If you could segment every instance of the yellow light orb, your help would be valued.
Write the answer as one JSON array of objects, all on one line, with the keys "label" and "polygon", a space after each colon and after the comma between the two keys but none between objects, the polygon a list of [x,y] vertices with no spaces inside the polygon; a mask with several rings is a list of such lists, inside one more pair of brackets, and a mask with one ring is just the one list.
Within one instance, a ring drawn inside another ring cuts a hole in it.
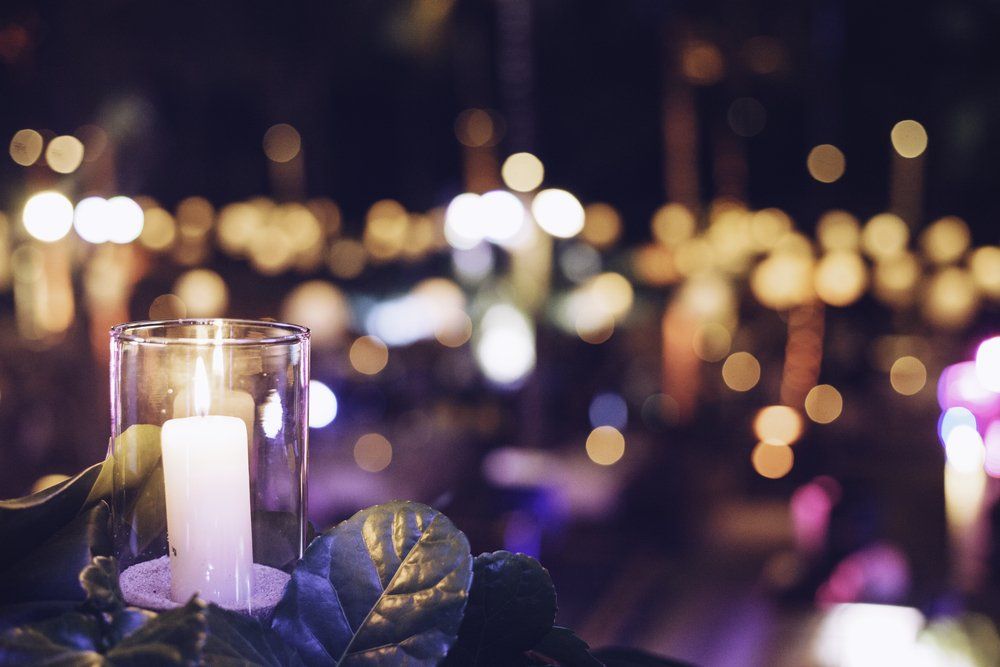
[{"label": "yellow light orb", "polygon": [[918,359],[912,356],[904,356],[897,359],[892,365],[890,372],[890,384],[895,391],[906,396],[916,395],[926,386],[927,374],[925,365]]},{"label": "yellow light orb", "polygon": [[185,239],[190,240],[199,240],[206,236],[214,224],[215,209],[206,198],[198,196],[190,196],[177,203],[176,216],[179,234]]},{"label": "yellow light orb", "polygon": [[460,347],[470,340],[473,332],[473,324],[471,318],[463,312],[460,312],[455,320],[444,323],[435,330],[434,334],[437,341],[447,347],[455,348]]},{"label": "yellow light orb", "polygon": [[343,239],[336,242],[331,246],[328,261],[328,267],[335,276],[345,279],[353,279],[361,274],[367,264],[367,253],[361,243],[352,239]]},{"label": "yellow light orb", "polygon": [[625,439],[621,432],[612,426],[604,425],[596,428],[590,433],[586,441],[586,451],[588,456],[593,462],[603,466],[609,466],[618,462],[625,453]]},{"label": "yellow light orb", "polygon": [[701,40],[692,40],[683,47],[681,54],[681,71],[692,83],[703,85],[712,85],[721,79],[725,70],[725,65],[722,53],[714,44]]},{"label": "yellow light orb", "polygon": [[145,247],[151,250],[158,251],[166,250],[173,244],[176,237],[176,226],[173,216],[163,208],[154,207],[145,211],[144,224],[139,239],[140,243]]},{"label": "yellow light orb", "polygon": [[676,203],[669,203],[656,210],[651,223],[653,237],[661,244],[668,247],[676,247],[693,236],[696,226],[696,218],[689,208],[682,204]]},{"label": "yellow light orb", "polygon": [[723,364],[722,371],[722,376],[725,383],[729,388],[735,391],[744,392],[751,390],[760,381],[761,369],[760,363],[750,352],[737,352],[730,355]]},{"label": "yellow light orb", "polygon": [[289,293],[282,305],[281,317],[284,321],[297,323],[310,329],[313,343],[318,346],[330,345],[340,342],[351,322],[351,309],[346,297],[338,287],[325,280],[309,280],[300,284]]},{"label": "yellow light orb", "polygon": [[883,259],[901,254],[906,248],[909,240],[909,229],[905,222],[897,215],[890,213],[882,213],[871,218],[864,227],[861,238],[862,249],[873,259]]},{"label": "yellow light orb", "polygon": [[540,186],[544,178],[544,166],[539,158],[529,152],[521,152],[510,155],[504,162],[501,169],[501,175],[504,182],[510,189],[520,192],[531,192]]},{"label": "yellow light orb", "polygon": [[9,149],[9,153],[13,161],[19,165],[24,166],[30,166],[36,163],[42,153],[44,141],[42,135],[34,129],[22,129],[15,133],[10,143]]},{"label": "yellow light orb", "polygon": [[867,269],[861,257],[850,251],[834,251],[823,257],[817,265],[814,277],[816,294],[827,304],[840,307],[854,303],[864,292],[867,285]]},{"label": "yellow light orb", "polygon": [[912,304],[915,299],[915,288],[921,274],[921,267],[915,256],[908,251],[875,263],[873,279],[873,291],[876,297],[882,301],[891,305],[902,307]]},{"label": "yellow light orb", "polygon": [[678,273],[683,276],[692,276],[706,271],[716,265],[716,259],[713,247],[706,239],[698,237],[689,239],[680,243],[674,251],[673,261]]},{"label": "yellow light orb", "polygon": [[795,442],[801,435],[803,427],[803,421],[801,415],[794,408],[783,405],[772,405],[761,409],[755,418],[753,426],[755,435],[762,441],[776,441],[788,444]]},{"label": "yellow light orb", "polygon": [[624,317],[631,309],[634,298],[634,291],[630,281],[620,274],[612,272],[606,272],[592,278],[582,287],[592,296],[592,302],[596,308],[618,320]]},{"label": "yellow light orb", "polygon": [[805,411],[808,417],[813,421],[820,424],[827,424],[833,422],[841,415],[843,408],[843,398],[839,391],[831,385],[825,384],[813,387],[806,396],[804,403]]},{"label": "yellow light orb", "polygon": [[31,196],[26,203],[23,211],[22,218],[25,229],[32,237],[44,242],[55,242],[65,237],[72,227],[74,212],[74,208],[71,202],[62,194],[54,191],[44,191]]},{"label": "yellow light orb", "polygon": [[368,433],[363,435],[356,441],[353,451],[355,461],[359,468],[367,472],[376,473],[385,469],[390,465],[393,455],[392,445],[383,435],[376,433]]},{"label": "yellow light orb", "polygon": [[82,162],[84,157],[84,145],[76,138],[69,135],[61,135],[51,140],[45,152],[47,162],[52,170],[62,174],[69,174],[76,170]]},{"label": "yellow light orb", "polygon": [[531,204],[531,211],[539,226],[546,232],[553,236],[560,238],[570,238],[580,233],[584,225],[584,211],[583,207],[575,196],[567,191],[559,189],[548,189],[538,192],[534,197]]},{"label": "yellow light orb", "polygon": [[842,210],[831,210],[822,215],[817,224],[817,238],[825,251],[857,251],[860,239],[860,226],[857,219],[851,214]]},{"label": "yellow light orb", "polygon": [[354,341],[349,351],[349,359],[352,366],[356,371],[365,375],[376,375],[386,367],[388,360],[388,348],[381,340],[373,336],[362,336]]},{"label": "yellow light orb", "polygon": [[813,284],[813,261],[811,257],[803,254],[784,252],[775,252],[756,266],[751,276],[751,290],[760,303],[775,310],[783,310],[809,301],[815,295]]},{"label": "yellow light orb", "polygon": [[633,272],[641,283],[654,286],[664,286],[676,282],[680,276],[674,262],[674,255],[670,250],[658,244],[647,244],[635,251],[632,257]]},{"label": "yellow light orb", "polygon": [[207,269],[193,269],[181,275],[174,284],[173,291],[187,307],[188,315],[195,318],[218,317],[224,315],[228,304],[228,289],[222,277],[214,271]]},{"label": "yellow light orb", "polygon": [[287,163],[299,155],[301,148],[301,137],[298,131],[291,125],[285,123],[281,123],[272,126],[265,132],[262,143],[264,152],[268,159],[277,163]]},{"label": "yellow light orb", "polygon": [[165,320],[186,318],[187,314],[187,308],[183,301],[177,296],[173,294],[164,294],[155,298],[149,307],[148,314],[150,320]]},{"label": "yellow light orb", "polygon": [[897,153],[905,158],[914,158],[920,156],[926,150],[928,143],[928,136],[926,130],[919,122],[912,120],[904,120],[895,124],[891,131],[890,136],[892,144]]},{"label": "yellow light orb", "polygon": [[700,326],[695,332],[692,343],[696,356],[706,362],[716,362],[725,358],[730,351],[732,340],[729,330],[724,326],[718,323],[711,322]]},{"label": "yellow light orb", "polygon": [[620,237],[622,230],[622,221],[620,216],[613,206],[602,203],[594,203],[585,207],[584,227],[580,236],[588,243],[598,249],[604,249],[613,245]]},{"label": "yellow light orb", "polygon": [[969,257],[968,264],[973,280],[980,292],[992,299],[1000,299],[1000,246],[985,246],[975,250]]},{"label": "yellow light orb", "polygon": [[950,264],[959,261],[968,249],[971,241],[971,233],[966,223],[958,217],[950,216],[936,220],[920,234],[919,241],[924,254],[928,259],[937,264]]},{"label": "yellow light orb", "polygon": [[455,133],[460,143],[468,147],[479,147],[496,145],[500,138],[500,133],[497,128],[493,116],[487,110],[474,108],[462,111],[457,117],[455,125]]},{"label": "yellow light orb", "polygon": [[757,443],[751,455],[751,461],[755,471],[762,476],[769,479],[778,479],[788,474],[794,465],[794,453],[789,445],[779,442],[769,442],[765,441]]},{"label": "yellow light orb", "polygon": [[766,208],[752,214],[750,221],[750,235],[758,250],[771,250],[779,243],[784,236],[793,230],[794,226],[792,219],[782,210],[775,208]]},{"label": "yellow light orb", "polygon": [[816,180],[823,183],[834,183],[842,177],[846,168],[846,162],[843,152],[835,146],[830,144],[821,144],[813,148],[809,153],[807,159],[807,168],[811,176]]},{"label": "yellow light orb", "polygon": [[971,322],[978,306],[978,294],[971,276],[965,269],[950,267],[941,270],[930,279],[925,292],[922,307],[922,311],[927,320],[939,328],[952,329],[962,328]]}]

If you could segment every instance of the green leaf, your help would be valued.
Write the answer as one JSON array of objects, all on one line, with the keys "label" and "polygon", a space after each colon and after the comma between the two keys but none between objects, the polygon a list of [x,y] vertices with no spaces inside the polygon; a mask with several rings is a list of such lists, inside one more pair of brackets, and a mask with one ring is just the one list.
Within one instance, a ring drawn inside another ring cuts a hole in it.
[{"label": "green leaf", "polygon": [[60,616],[30,625],[9,630],[0,636],[0,664],[13,666],[26,665],[98,665],[105,664],[98,650],[101,640],[101,630],[99,620],[91,615],[78,612],[70,612]]},{"label": "green leaf", "polygon": [[[22,554],[21,559],[0,572],[0,598],[8,603],[52,601],[82,601],[85,597],[78,575],[91,561],[94,556],[111,554],[112,548],[108,529],[109,511],[107,505],[101,502],[60,529],[44,543]],[[19,543],[5,545],[6,549],[15,550],[19,548]]]},{"label": "green leaf", "polygon": [[111,612],[119,610],[124,606],[124,598],[119,585],[117,563],[112,557],[98,556],[82,569],[78,577],[79,584],[85,595],[87,608],[100,612],[107,611]]},{"label": "green leaf", "polygon": [[603,667],[603,663],[594,657],[586,643],[567,628],[555,625],[536,645],[530,653],[547,658],[551,664],[553,662],[564,667]]},{"label": "green leaf", "polygon": [[523,554],[512,554],[506,550],[479,555],[474,559],[473,580],[465,613],[457,641],[444,664],[456,667],[464,666],[511,665],[517,660],[517,656],[535,646],[552,628],[556,612],[556,593],[549,574],[537,560]]},{"label": "green leaf", "polygon": [[694,667],[690,663],[682,662],[657,656],[640,650],[614,647],[616,648],[604,648],[593,652],[593,655],[608,667]]},{"label": "green leaf", "polygon": [[296,649],[306,665],[435,665],[444,658],[457,636],[472,577],[472,562],[467,539],[442,513],[419,503],[396,501],[363,510],[314,540],[296,570],[276,611],[272,626],[281,637]]},{"label": "green leaf", "polygon": [[298,666],[303,664],[293,649],[289,646],[269,628],[264,626],[257,619],[210,604],[207,610],[208,634],[204,650],[204,660],[206,664],[218,666],[229,665],[252,665],[266,667]]},{"label": "green leaf", "polygon": [[207,633],[206,604],[193,597],[185,606],[158,614],[122,640],[105,654],[109,661],[115,666],[180,665],[195,664],[200,660]]},{"label": "green leaf", "polygon": [[0,546],[0,569],[6,568],[51,537],[57,530],[70,522],[85,507],[85,503],[101,471],[102,464],[95,464],[72,478],[37,493],[25,497],[8,500],[0,500]]}]

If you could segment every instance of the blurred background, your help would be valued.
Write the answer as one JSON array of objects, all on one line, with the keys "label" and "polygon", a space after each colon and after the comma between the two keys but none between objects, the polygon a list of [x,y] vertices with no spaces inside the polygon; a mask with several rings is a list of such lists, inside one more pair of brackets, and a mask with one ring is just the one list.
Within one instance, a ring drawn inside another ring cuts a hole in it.
[{"label": "blurred background", "polygon": [[184,317],[272,318],[307,325],[314,331],[309,516],[322,527],[378,502],[404,497],[436,505],[467,532],[475,552],[504,548],[536,555],[550,568],[560,596],[559,620],[594,645],[627,644],[705,665],[1000,665],[1000,554],[991,530],[1000,477],[1000,205],[998,196],[1000,4],[956,0],[919,3],[495,0],[241,3],[7,0],[0,9],[0,135],[9,148],[0,165],[0,496],[18,497],[104,457],[108,432],[108,327],[120,321]]}]

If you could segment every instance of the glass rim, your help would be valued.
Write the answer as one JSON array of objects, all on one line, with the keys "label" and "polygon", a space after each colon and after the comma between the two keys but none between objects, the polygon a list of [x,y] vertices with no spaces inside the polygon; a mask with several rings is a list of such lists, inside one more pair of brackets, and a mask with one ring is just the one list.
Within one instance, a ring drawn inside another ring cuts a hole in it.
[{"label": "glass rim", "polygon": [[[204,346],[216,345],[227,346],[243,346],[284,344],[309,341],[311,331],[306,327],[299,325],[274,321],[231,318],[182,318],[184,319],[136,321],[118,324],[110,328],[110,337],[114,341],[167,346],[173,345]],[[250,331],[254,329],[286,332],[278,335],[251,338],[247,337],[202,338],[159,336],[141,336],[137,332],[158,328],[167,329],[199,325],[216,326],[221,324],[245,327]]]}]

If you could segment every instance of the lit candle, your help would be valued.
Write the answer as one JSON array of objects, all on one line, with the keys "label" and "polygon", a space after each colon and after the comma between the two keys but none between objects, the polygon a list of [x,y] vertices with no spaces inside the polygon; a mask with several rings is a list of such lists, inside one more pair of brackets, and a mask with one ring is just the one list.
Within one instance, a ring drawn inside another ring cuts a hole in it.
[{"label": "lit candle", "polygon": [[203,599],[230,608],[250,607],[252,581],[252,551],[247,427],[242,419],[234,416],[208,414],[212,404],[204,362],[198,358],[192,391],[196,416],[169,419],[163,426],[161,435],[171,576],[171,597],[178,602],[184,602],[196,593]]}]

